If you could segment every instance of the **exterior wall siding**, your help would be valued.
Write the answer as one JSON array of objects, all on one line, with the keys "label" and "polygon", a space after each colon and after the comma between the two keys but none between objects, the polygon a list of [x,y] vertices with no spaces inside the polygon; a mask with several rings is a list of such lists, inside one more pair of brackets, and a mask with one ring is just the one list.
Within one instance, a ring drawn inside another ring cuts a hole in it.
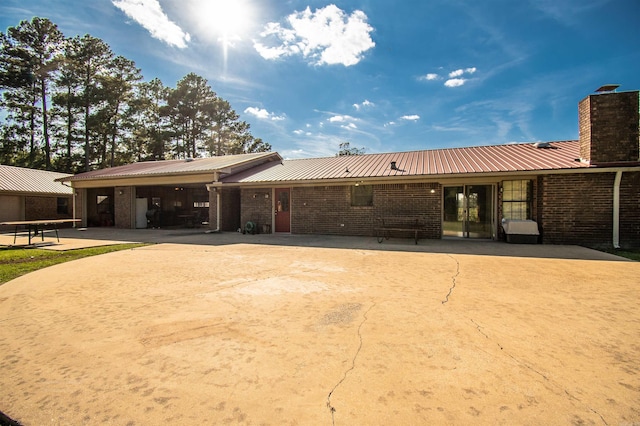
[{"label": "exterior wall siding", "polygon": [[133,187],[115,187],[114,192],[114,225],[116,228],[127,229],[135,228],[135,224],[133,220],[135,213],[133,203]]},{"label": "exterior wall siding", "polygon": [[[291,233],[298,234],[336,235],[349,236],[374,236],[378,218],[386,216],[423,216],[426,220],[427,228],[420,238],[441,238],[441,186],[436,183],[420,183],[412,184],[373,185],[373,206],[351,206],[351,185],[333,186],[291,187]],[[248,221],[255,222],[262,233],[262,224],[272,224],[273,207],[271,196],[272,190],[245,188],[241,189],[241,223],[243,227]],[[397,237],[408,237],[408,233],[398,233]],[[270,198],[264,198],[267,193]]]},{"label": "exterior wall siding", "polygon": [[612,243],[613,221],[613,186],[615,173],[592,173],[590,174],[573,174],[547,175],[541,177],[542,185],[539,202],[542,242],[550,244],[574,244],[592,247],[611,247]]},{"label": "exterior wall siding", "polygon": [[[57,219],[68,219],[72,218],[73,214],[72,195],[67,196],[55,197],[41,196],[25,196],[25,220]],[[59,214],[57,211],[57,198],[64,198],[68,199],[68,212],[65,214]]]},{"label": "exterior wall siding", "polygon": [[[351,186],[323,186],[294,188],[292,192],[292,233],[301,234],[315,234],[357,236],[374,236],[378,218],[388,216],[422,216],[426,219],[427,229],[420,238],[441,238],[441,186],[435,183],[421,183],[419,184],[394,184],[373,186],[373,205],[367,207],[351,206]],[[399,233],[397,237],[407,237],[408,233]],[[433,189],[434,193],[429,192]]]},{"label": "exterior wall siding", "polygon": [[258,189],[244,188],[240,191],[240,203],[241,207],[240,222],[240,227],[244,229],[245,224],[250,221],[255,223],[260,231],[264,224],[272,225],[272,219],[273,210],[272,203],[272,190],[263,188]]},{"label": "exterior wall siding", "polygon": [[221,214],[220,231],[236,231],[241,225],[240,218],[241,214],[240,201],[240,190],[236,188],[224,188],[221,193],[221,204],[222,208],[220,214]]}]

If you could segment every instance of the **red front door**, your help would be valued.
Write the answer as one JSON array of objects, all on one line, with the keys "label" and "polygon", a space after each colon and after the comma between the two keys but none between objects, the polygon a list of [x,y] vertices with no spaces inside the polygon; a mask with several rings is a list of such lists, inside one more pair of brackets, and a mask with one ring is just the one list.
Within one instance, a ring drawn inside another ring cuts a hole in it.
[{"label": "red front door", "polygon": [[290,188],[277,188],[275,191],[275,232],[290,232]]}]

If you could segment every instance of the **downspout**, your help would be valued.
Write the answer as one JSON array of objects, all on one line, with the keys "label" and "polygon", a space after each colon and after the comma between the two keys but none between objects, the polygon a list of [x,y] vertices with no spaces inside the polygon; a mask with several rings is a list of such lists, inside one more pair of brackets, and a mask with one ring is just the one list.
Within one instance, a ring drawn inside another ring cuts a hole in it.
[{"label": "downspout", "polygon": [[75,223],[76,215],[76,200],[77,194],[75,188],[72,187],[73,192],[72,195],[72,216],[74,220],[73,224],[72,225],[73,228],[76,228],[76,221]]},{"label": "downspout", "polygon": [[620,249],[620,232],[619,228],[620,214],[620,187],[622,175],[623,172],[619,170],[616,174],[614,182],[613,195],[613,249]]},{"label": "downspout", "polygon": [[219,190],[217,190],[216,193],[216,207],[217,211],[216,216],[216,232],[220,232],[220,226],[221,218],[220,220],[221,212],[221,195]]}]

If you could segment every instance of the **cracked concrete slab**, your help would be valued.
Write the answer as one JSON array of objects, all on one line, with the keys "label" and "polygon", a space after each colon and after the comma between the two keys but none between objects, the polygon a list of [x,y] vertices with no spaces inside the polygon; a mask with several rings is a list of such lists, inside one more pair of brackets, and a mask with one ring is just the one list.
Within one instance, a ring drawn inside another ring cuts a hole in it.
[{"label": "cracked concrete slab", "polygon": [[[640,264],[576,248],[574,258],[549,258],[523,246],[526,256],[518,256],[520,246],[473,248],[445,244],[429,252],[408,242],[385,246],[323,247],[313,238],[313,247],[298,244],[252,244],[248,236],[227,236],[224,245],[166,243],[79,260],[38,271],[0,286],[0,411],[27,425],[52,424],[329,424],[630,424],[640,422],[640,326],[639,301]],[[541,253],[556,249],[539,247]]]}]

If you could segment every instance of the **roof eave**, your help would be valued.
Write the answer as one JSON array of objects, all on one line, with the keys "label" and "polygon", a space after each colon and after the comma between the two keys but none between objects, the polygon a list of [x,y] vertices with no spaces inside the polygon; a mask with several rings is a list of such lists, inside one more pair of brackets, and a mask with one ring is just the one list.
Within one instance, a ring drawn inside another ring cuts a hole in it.
[{"label": "roof eave", "polygon": [[271,187],[304,186],[339,185],[354,184],[359,182],[381,184],[406,183],[419,181],[428,182],[436,182],[446,180],[452,180],[464,178],[500,178],[512,176],[530,176],[554,174],[599,173],[621,171],[625,172],[640,171],[640,166],[592,167],[582,164],[572,168],[527,170],[516,170],[466,173],[453,173],[422,175],[366,177],[332,178],[334,179],[261,181],[243,182],[215,182],[210,186],[215,187]]}]

